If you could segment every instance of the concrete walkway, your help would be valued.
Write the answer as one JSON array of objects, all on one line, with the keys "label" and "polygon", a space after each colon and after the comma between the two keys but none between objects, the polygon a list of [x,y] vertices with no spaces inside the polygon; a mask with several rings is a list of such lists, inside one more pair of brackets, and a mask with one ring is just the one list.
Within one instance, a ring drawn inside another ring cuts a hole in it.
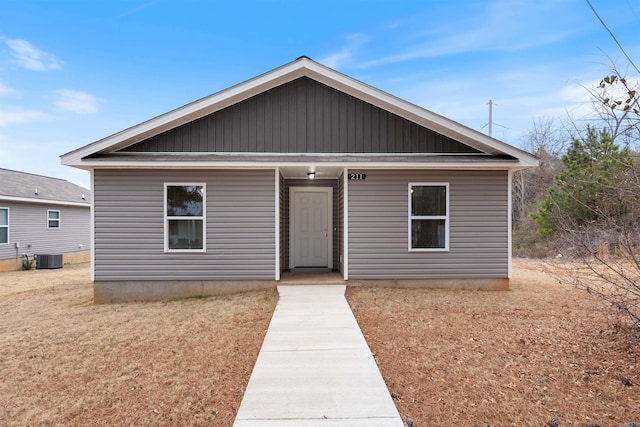
[{"label": "concrete walkway", "polygon": [[397,411],[371,353],[344,296],[346,285],[310,285],[306,286],[278,286],[280,297],[235,421],[234,427],[304,426],[402,427],[403,423]]}]

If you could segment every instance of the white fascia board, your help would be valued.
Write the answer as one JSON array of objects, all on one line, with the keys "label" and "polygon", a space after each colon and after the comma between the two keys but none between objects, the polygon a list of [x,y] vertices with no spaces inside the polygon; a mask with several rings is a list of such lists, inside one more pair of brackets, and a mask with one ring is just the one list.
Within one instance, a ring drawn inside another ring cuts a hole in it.
[{"label": "white fascia board", "polygon": [[36,199],[24,197],[4,196],[0,196],[0,201],[20,202],[24,203],[39,204],[50,205],[73,206],[89,208],[91,204],[87,203],[75,202],[66,201],[50,200]]},{"label": "white fascia board", "polygon": [[133,169],[137,168],[150,169],[163,169],[167,168],[174,169],[231,169],[235,168],[272,169],[278,167],[295,167],[314,166],[319,167],[364,168],[401,169],[419,168],[442,169],[493,170],[497,169],[517,171],[538,166],[538,161],[530,162],[520,159],[516,161],[504,160],[499,160],[483,162],[438,162],[436,155],[433,162],[415,161],[390,162],[380,161],[365,162],[349,161],[336,161],[298,160],[284,161],[280,160],[266,161],[246,161],[164,160],[138,160],[134,161],[98,159],[81,159],[75,167],[87,170],[106,168],[112,168]]},{"label": "white fascia board", "polygon": [[520,161],[494,161],[478,163],[468,162],[414,162],[410,161],[400,162],[359,162],[337,161],[263,161],[259,162],[249,161],[231,161],[227,162],[215,161],[154,161],[150,160],[134,162],[83,159],[77,167],[84,168],[152,169],[235,169],[239,168],[258,169],[270,169],[286,167],[314,166],[320,168],[324,166],[357,169],[428,169],[485,170],[518,170],[532,167]]}]

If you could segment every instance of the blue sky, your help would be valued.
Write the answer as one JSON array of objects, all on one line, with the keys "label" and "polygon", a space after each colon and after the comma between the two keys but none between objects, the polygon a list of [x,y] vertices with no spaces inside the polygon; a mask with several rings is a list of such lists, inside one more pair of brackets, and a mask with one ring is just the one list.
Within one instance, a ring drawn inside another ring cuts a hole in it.
[{"label": "blue sky", "polygon": [[[261,74],[304,55],[355,78],[480,131],[487,132],[489,99],[493,100],[493,136],[519,147],[534,118],[562,117],[569,114],[580,120],[590,114],[586,87],[592,88],[610,69],[610,58],[623,64],[621,52],[584,0],[393,0],[255,1],[137,0],[0,0],[0,167],[63,178],[88,187],[89,173],[60,165],[60,155],[195,100]],[[636,0],[592,0],[593,5],[632,58],[640,63],[640,3]]]}]

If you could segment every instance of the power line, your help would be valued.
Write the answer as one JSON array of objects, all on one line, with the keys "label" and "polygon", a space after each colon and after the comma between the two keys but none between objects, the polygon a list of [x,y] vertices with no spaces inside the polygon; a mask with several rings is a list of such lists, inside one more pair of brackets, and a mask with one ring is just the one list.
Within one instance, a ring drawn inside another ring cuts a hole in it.
[{"label": "power line", "polygon": [[585,0],[595,15],[604,27],[609,33],[618,46],[629,62],[640,75],[640,70],[626,52],[613,33],[608,27],[601,17],[599,15],[589,0]]}]

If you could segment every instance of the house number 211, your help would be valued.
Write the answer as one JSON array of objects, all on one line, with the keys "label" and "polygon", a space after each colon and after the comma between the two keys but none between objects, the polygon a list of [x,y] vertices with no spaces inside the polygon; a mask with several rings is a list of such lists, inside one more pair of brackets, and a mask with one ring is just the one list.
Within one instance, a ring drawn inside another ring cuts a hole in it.
[{"label": "house number 211", "polygon": [[351,180],[362,180],[366,179],[366,174],[362,173],[349,173],[348,175],[348,179]]}]

